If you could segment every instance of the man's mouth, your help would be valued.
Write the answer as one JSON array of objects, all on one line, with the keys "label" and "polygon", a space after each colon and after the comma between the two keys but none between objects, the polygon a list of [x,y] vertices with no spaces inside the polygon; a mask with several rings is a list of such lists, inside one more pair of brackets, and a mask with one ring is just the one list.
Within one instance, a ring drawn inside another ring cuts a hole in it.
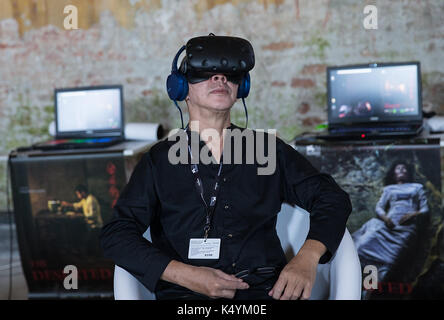
[{"label": "man's mouth", "polygon": [[228,94],[228,90],[223,88],[216,88],[218,89],[211,90],[210,93],[213,94]]}]

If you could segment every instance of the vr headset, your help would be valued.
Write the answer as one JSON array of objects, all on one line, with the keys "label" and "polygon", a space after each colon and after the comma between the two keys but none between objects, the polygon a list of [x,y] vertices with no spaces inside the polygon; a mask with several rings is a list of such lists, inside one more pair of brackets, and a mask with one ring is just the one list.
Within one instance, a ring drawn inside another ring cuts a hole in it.
[{"label": "vr headset", "polygon": [[[167,91],[171,100],[176,101],[183,101],[188,94],[188,83],[197,83],[207,80],[215,74],[224,74],[228,81],[239,84],[237,98],[246,98],[250,90],[250,77],[249,72],[254,66],[255,62],[254,51],[250,43],[246,40],[236,37],[216,36],[212,34],[208,36],[198,37],[190,39],[178,52],[173,61],[171,74],[167,78]],[[186,50],[186,55],[178,69],[177,64],[180,54]]]}]

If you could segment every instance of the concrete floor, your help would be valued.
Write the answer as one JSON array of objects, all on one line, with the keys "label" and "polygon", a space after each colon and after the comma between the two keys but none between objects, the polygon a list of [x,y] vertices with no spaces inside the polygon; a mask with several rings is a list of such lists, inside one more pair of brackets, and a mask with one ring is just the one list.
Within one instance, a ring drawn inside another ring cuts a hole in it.
[{"label": "concrete floor", "polygon": [[[22,270],[16,234],[15,224],[12,225],[13,241],[12,270],[10,264],[10,227],[7,219],[3,218],[6,216],[2,214],[2,219],[0,219],[0,300],[7,300],[9,297],[9,293],[11,293],[11,300],[28,300],[28,289]],[[11,270],[12,272],[12,287],[10,292],[10,278]]]}]

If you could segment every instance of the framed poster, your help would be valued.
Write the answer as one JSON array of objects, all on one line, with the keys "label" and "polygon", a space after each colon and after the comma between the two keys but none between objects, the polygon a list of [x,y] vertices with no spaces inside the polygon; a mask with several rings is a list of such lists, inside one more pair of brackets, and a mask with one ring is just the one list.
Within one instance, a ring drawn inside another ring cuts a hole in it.
[{"label": "framed poster", "polygon": [[113,298],[113,277],[114,263],[103,257],[99,239],[101,227],[112,218],[112,210],[126,181],[124,158],[121,153],[90,153],[81,155],[67,154],[58,156],[16,157],[11,159],[11,172],[13,191],[15,219],[23,269],[28,286],[30,299],[55,298]]},{"label": "framed poster", "polygon": [[407,140],[390,143],[373,142],[349,144],[341,143],[306,145],[296,147],[311,163],[321,171],[332,175],[337,182],[350,196],[354,208],[346,225],[352,235],[360,260],[363,273],[363,299],[435,299],[444,297],[444,274],[443,219],[441,186],[440,145],[438,139],[425,139],[414,141]]}]

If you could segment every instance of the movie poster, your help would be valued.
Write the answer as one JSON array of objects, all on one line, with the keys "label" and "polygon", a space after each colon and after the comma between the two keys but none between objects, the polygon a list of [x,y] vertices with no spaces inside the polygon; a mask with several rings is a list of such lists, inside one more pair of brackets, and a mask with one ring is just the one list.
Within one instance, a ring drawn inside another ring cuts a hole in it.
[{"label": "movie poster", "polygon": [[[109,154],[96,154],[28,157],[12,158],[11,167],[16,226],[23,268],[29,290],[29,298],[113,298],[113,279],[114,263],[103,258],[99,238],[101,227],[112,218],[112,209],[126,183],[125,164],[121,153]],[[72,265],[77,271],[77,288],[73,287],[74,281],[66,276],[74,276]]]},{"label": "movie poster", "polygon": [[295,148],[321,171],[331,174],[337,182],[351,197],[353,210],[347,224],[358,252],[363,273],[363,280],[371,273],[370,269],[376,267],[377,275],[377,286],[363,285],[362,298],[367,300],[396,299],[444,299],[444,259],[440,153],[439,139],[425,139],[416,141],[405,140],[394,143],[373,142],[359,143],[336,143],[308,145],[299,145]]}]

